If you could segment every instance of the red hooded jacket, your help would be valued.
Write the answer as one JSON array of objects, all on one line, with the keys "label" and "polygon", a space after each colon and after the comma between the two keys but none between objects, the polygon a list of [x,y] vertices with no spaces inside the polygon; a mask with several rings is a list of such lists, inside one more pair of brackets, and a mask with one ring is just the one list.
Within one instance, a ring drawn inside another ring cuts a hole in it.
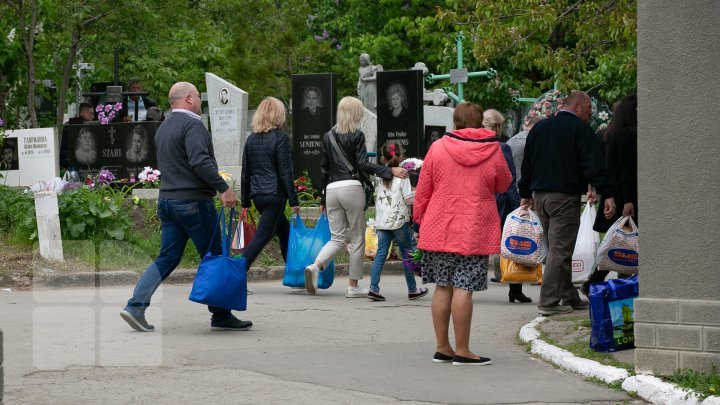
[{"label": "red hooded jacket", "polygon": [[483,129],[465,128],[445,136],[432,144],[423,163],[413,205],[413,219],[420,227],[418,249],[440,252],[449,252],[464,255],[486,255],[499,253],[501,236],[500,219],[498,215],[495,194],[507,191],[512,179],[509,168],[493,131]]}]

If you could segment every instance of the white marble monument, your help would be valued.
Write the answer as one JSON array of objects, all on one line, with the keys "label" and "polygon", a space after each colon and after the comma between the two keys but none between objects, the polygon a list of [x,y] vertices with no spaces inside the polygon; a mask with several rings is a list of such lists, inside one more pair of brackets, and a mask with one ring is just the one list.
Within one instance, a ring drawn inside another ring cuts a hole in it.
[{"label": "white marble monument", "polygon": [[[3,162],[0,169],[0,173],[3,177],[2,182],[8,186],[30,186],[42,181],[49,181],[58,176],[58,171],[56,167],[55,144],[55,128],[36,128],[10,131],[6,132],[2,150]],[[4,159],[6,153],[8,158]],[[12,153],[12,157],[8,156]]]},{"label": "white marble monument", "polygon": [[206,73],[207,99],[209,108],[210,126],[216,158],[220,169],[231,174],[235,182],[235,188],[239,187],[242,161],[242,154],[247,136],[248,120],[248,93],[212,73]]}]

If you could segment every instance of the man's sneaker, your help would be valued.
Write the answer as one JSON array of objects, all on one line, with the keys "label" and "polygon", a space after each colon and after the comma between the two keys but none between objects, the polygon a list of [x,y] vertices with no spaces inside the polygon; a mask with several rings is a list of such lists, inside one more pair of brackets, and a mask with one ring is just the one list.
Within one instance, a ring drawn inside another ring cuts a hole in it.
[{"label": "man's sneaker", "polygon": [[120,316],[134,329],[141,332],[153,332],[155,328],[153,325],[148,324],[145,318],[144,310],[138,308],[127,306],[121,311]]},{"label": "man's sneaker", "polygon": [[544,316],[550,316],[560,314],[565,314],[569,313],[573,311],[573,307],[569,305],[556,305],[554,306],[538,307],[539,313]]},{"label": "man's sneaker", "polygon": [[250,329],[254,324],[250,321],[244,321],[237,318],[231,314],[226,318],[220,321],[215,320],[211,321],[211,330],[216,331],[228,330],[231,331],[245,331]]},{"label": "man's sneaker", "polygon": [[589,307],[589,302],[586,300],[579,299],[578,301],[565,304],[571,306],[573,310],[587,310]]},{"label": "man's sneaker", "polygon": [[429,290],[426,288],[417,288],[415,292],[409,293],[408,294],[408,298],[411,300],[415,300],[424,296],[427,295]]},{"label": "man's sneaker", "polygon": [[359,286],[355,287],[347,287],[346,297],[349,298],[358,298],[367,297],[369,293],[369,291],[367,288],[363,288]]},{"label": "man's sneaker", "polygon": [[305,283],[305,288],[310,295],[315,295],[317,291],[318,285],[318,276],[319,270],[316,264],[313,263],[304,269]]},{"label": "man's sneaker", "polygon": [[373,301],[384,301],[386,300],[385,297],[378,293],[371,291],[369,291],[366,297]]}]

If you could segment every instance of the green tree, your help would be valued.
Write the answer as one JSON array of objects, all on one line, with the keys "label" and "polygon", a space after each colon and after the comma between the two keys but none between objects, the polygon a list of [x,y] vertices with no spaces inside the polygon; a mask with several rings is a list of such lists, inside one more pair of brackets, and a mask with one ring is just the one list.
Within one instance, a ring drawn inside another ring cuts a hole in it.
[{"label": "green tree", "polygon": [[[552,87],[553,79],[556,74],[560,90],[598,88],[600,95],[612,102],[635,90],[636,66],[636,0],[571,0],[543,1],[509,0],[500,2],[492,0],[456,0],[454,8],[442,8],[437,18],[443,26],[466,29],[471,39],[473,55],[478,64],[495,67],[500,73],[500,82],[473,89],[475,93],[485,93],[484,99],[507,105],[509,100],[508,90],[520,90],[525,96],[535,96]],[[489,86],[495,86],[497,97],[488,97]]]}]

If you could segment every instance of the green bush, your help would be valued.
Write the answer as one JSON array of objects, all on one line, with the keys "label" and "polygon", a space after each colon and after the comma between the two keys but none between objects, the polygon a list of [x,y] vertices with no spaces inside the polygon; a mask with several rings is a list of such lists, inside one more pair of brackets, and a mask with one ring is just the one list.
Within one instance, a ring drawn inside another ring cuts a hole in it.
[{"label": "green bush", "polygon": [[58,199],[60,215],[62,236],[64,240],[91,240],[95,241],[106,240],[128,240],[133,222],[127,210],[122,208],[125,201],[125,193],[106,186],[95,188],[88,188],[84,187],[73,190],[69,190],[59,195]]},{"label": "green bush", "polygon": [[0,185],[0,232],[8,237],[8,239],[14,243],[22,245],[32,245],[37,238],[37,229],[33,194],[24,192],[21,188],[9,187],[4,185]]}]

